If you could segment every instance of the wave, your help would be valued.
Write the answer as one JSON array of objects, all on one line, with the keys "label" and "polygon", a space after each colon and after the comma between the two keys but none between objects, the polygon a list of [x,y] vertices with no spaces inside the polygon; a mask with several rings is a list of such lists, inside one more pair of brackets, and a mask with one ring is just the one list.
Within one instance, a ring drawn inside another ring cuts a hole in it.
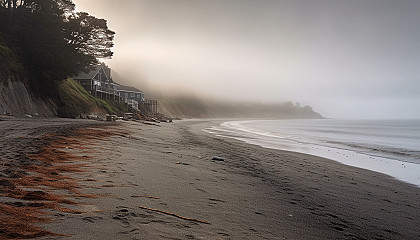
[{"label": "wave", "polygon": [[227,137],[267,148],[298,152],[328,158],[340,162],[344,164],[371,170],[387,174],[401,180],[420,186],[420,151],[401,147],[377,144],[373,139],[369,139],[364,142],[352,141],[348,141],[354,136],[359,136],[355,133],[354,135],[346,135],[341,139],[334,139],[341,135],[332,134],[325,138],[318,138],[313,136],[311,132],[306,129],[300,128],[294,132],[294,128],[290,128],[283,132],[278,129],[271,128],[270,124],[275,125],[276,121],[247,120],[249,121],[235,121],[225,122],[218,126],[214,126],[203,130],[221,137]]},{"label": "wave", "polygon": [[[327,127],[323,126],[317,129],[313,127],[308,127],[302,124],[301,129],[295,131],[294,129],[285,131],[281,131],[282,129],[275,129],[272,131],[250,126],[248,125],[254,125],[265,126],[271,124],[277,124],[276,120],[249,120],[247,121],[232,121],[223,123],[206,130],[216,132],[222,136],[237,138],[240,140],[248,141],[252,140],[254,144],[258,144],[258,141],[264,142],[271,141],[279,143],[284,147],[285,144],[304,144],[312,146],[319,146],[354,151],[361,154],[365,154],[371,156],[388,158],[405,162],[420,164],[420,151],[414,149],[407,146],[403,147],[399,147],[397,143],[390,141],[389,143],[382,139],[395,139],[397,135],[388,133],[386,134],[369,134],[363,127],[358,130],[354,125],[352,131],[347,131],[328,126],[328,130],[322,129]],[[400,142],[411,138],[411,136],[406,137],[402,132],[398,136]],[[288,146],[286,150],[292,149],[296,146]],[[341,124],[339,128],[345,128]],[[322,132],[322,137],[316,136],[321,134]],[[380,141],[385,142],[387,143],[380,143]]]},{"label": "wave", "polygon": [[271,137],[284,139],[285,137],[279,134],[259,129],[246,126],[244,124],[252,122],[253,121],[234,121],[230,122],[226,122],[221,124],[221,127],[243,132],[248,133],[254,134]]},{"label": "wave", "polygon": [[404,148],[391,147],[387,146],[372,144],[349,143],[337,141],[329,141],[327,142],[336,145],[346,146],[350,150],[354,150],[358,152],[370,155],[385,157],[402,161],[406,162],[410,162],[420,164],[420,151],[412,150]]}]

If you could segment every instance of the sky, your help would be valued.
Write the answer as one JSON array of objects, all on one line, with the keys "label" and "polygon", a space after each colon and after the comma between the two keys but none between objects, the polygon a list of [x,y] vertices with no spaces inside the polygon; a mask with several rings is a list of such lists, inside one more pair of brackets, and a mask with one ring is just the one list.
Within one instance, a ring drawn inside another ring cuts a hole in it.
[{"label": "sky", "polygon": [[120,77],[120,81],[127,82],[145,91],[157,91],[163,94],[186,92],[199,96],[223,100],[269,103],[289,101],[311,106],[325,117],[336,118],[420,118],[420,1],[416,0],[118,0],[73,0],[78,11],[85,11],[97,17],[107,19],[109,28],[116,32],[115,38],[114,57],[106,62]]}]

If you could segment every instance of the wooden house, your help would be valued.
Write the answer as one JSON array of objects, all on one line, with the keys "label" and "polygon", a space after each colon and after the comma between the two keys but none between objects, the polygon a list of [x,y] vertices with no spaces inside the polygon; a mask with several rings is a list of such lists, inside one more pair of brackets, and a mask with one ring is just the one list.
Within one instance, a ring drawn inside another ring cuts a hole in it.
[{"label": "wooden house", "polygon": [[129,86],[119,85],[117,91],[119,96],[126,99],[130,100],[134,100],[138,102],[139,103],[141,103],[145,101],[145,93],[142,91],[134,87]]},{"label": "wooden house", "polygon": [[111,69],[104,64],[97,65],[90,72],[83,72],[72,78],[77,81],[89,92],[94,96],[103,99],[105,99],[117,102],[125,102],[128,106],[130,111],[148,116],[153,116],[157,114],[157,108],[158,104],[156,100],[146,100],[144,92],[134,87],[121,85],[112,80],[111,73]]},{"label": "wooden house", "polygon": [[77,81],[89,92],[96,97],[97,92],[101,92],[106,93],[113,95],[117,95],[118,84],[114,82],[111,76],[111,69],[104,64],[99,64],[101,65],[96,66],[88,72],[82,72],[76,76],[72,78]]}]

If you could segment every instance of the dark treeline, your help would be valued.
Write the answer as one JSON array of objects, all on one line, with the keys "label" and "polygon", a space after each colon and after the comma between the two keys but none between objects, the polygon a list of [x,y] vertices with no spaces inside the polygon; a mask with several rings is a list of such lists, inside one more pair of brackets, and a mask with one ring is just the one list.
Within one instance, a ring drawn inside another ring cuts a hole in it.
[{"label": "dark treeline", "polygon": [[114,53],[110,50],[113,45],[114,32],[108,29],[106,20],[94,17],[84,12],[75,12],[75,6],[72,0],[0,0],[0,41],[6,44],[16,55],[26,71],[32,89],[40,95],[53,97],[56,93],[57,82],[88,68],[98,63],[98,58],[110,58]]},{"label": "dark treeline", "polygon": [[302,106],[298,103],[287,102],[279,103],[246,103],[236,102],[203,100],[194,96],[180,96],[176,97],[156,97],[159,101],[159,111],[170,116],[184,118],[262,118],[285,119],[318,118],[324,118],[318,113],[313,111],[313,109],[309,106]]}]

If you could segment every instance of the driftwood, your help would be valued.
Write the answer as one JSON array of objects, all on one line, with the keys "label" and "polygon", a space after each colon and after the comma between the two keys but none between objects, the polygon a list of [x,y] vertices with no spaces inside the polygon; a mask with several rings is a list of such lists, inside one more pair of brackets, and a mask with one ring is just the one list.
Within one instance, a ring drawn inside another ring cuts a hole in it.
[{"label": "driftwood", "polygon": [[138,206],[138,207],[143,209],[157,212],[168,215],[172,216],[185,220],[196,222],[207,224],[211,224],[209,222],[195,219],[185,217],[172,213],[171,213],[164,211],[156,209],[149,208],[141,206]]},{"label": "driftwood", "polygon": [[156,199],[160,199],[160,197],[148,196],[143,196],[135,195],[130,197],[137,198],[149,198]]}]

